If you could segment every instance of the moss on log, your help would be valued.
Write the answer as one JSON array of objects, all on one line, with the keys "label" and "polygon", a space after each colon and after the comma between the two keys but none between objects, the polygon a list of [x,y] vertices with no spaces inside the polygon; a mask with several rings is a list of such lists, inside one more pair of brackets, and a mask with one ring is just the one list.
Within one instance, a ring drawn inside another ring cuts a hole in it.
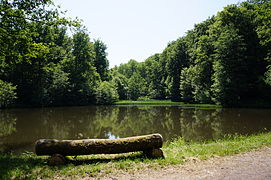
[{"label": "moss on log", "polygon": [[108,154],[125,153],[129,152],[142,151],[147,152],[154,149],[158,149],[162,147],[163,141],[163,137],[159,134],[149,134],[151,135],[138,136],[116,139],[93,139],[71,140],[67,140],[45,139],[41,139],[36,142],[35,151],[37,155],[47,155],[60,154],[64,156],[82,155],[97,154]]}]

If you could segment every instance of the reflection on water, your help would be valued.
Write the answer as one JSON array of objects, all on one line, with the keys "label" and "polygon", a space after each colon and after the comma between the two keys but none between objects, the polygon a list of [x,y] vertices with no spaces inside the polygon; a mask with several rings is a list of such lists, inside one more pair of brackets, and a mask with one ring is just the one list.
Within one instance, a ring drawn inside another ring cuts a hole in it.
[{"label": "reflection on water", "polygon": [[54,108],[20,109],[0,110],[0,151],[4,152],[11,151],[17,152],[28,151],[32,151],[34,142],[38,139],[43,138],[72,139],[95,138],[111,138],[127,137],[137,135],[142,135],[152,133],[161,133],[166,141],[170,141],[174,138],[182,136],[187,141],[199,141],[219,139],[229,134],[249,134],[271,130],[271,110],[267,109],[204,109],[192,108],[170,107],[151,107],[145,106],[141,107],[93,106],[88,107],[76,107]]}]

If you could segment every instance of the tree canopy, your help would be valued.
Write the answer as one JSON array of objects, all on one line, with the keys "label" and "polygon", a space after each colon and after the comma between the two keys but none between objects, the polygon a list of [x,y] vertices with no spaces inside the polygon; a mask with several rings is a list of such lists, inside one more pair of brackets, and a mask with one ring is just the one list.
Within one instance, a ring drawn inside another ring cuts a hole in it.
[{"label": "tree canopy", "polygon": [[[10,99],[16,100],[16,104],[24,106],[40,106],[63,105],[77,105],[92,104],[96,102],[95,95],[101,81],[107,76],[108,66],[108,62],[106,58],[106,46],[100,41],[93,42],[83,25],[78,21],[65,18],[58,8],[56,8],[51,0],[16,0],[12,1],[4,0],[0,0],[0,15],[1,19],[0,24],[0,79],[3,84],[7,86],[13,96],[6,96]],[[97,66],[97,61],[104,64]],[[5,100],[5,102],[13,102],[10,100]]]},{"label": "tree canopy", "polygon": [[[141,63],[133,62],[121,65],[116,69],[119,73],[125,76],[128,80],[132,78],[132,73],[138,73],[142,77],[146,87],[139,87],[142,89],[148,89],[142,95],[150,98],[169,99],[176,101],[183,101],[189,103],[213,103],[220,104],[224,106],[236,106],[248,103],[257,103],[259,104],[270,101],[271,64],[270,55],[271,44],[270,37],[270,12],[271,4],[270,0],[249,0],[237,5],[229,5],[216,15],[195,26],[193,29],[188,31],[185,36],[179,38],[175,41],[169,43],[167,47],[159,54],[152,56]],[[151,69],[155,71],[147,71]]]},{"label": "tree canopy", "polygon": [[174,41],[170,42],[162,52],[153,55],[142,62],[132,60],[109,70],[109,61],[107,57],[107,46],[102,40],[92,40],[87,30],[80,21],[66,18],[51,0],[0,0],[0,107],[6,107],[13,103],[18,106],[48,106],[102,104],[111,104],[119,99],[129,99],[136,100],[140,98],[169,99],[173,101],[183,101],[189,103],[214,103],[226,106],[236,106],[248,103],[255,103],[259,104],[270,101],[271,79],[271,4],[270,0],[249,0],[237,5],[229,5],[216,15],[196,25],[183,36]]}]

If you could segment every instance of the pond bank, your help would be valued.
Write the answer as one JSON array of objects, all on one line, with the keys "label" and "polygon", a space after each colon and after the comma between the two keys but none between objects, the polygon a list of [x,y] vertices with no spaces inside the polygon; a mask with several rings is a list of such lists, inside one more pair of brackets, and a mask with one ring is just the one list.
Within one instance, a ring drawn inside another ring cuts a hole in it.
[{"label": "pond bank", "polygon": [[261,101],[251,101],[245,102],[241,104],[237,104],[229,106],[225,106],[214,104],[196,104],[190,103],[188,104],[184,102],[174,102],[170,100],[160,100],[151,99],[147,100],[135,100],[137,101],[129,100],[121,100],[114,103],[113,105],[123,106],[147,106],[145,105],[152,106],[171,106],[188,107],[207,108],[271,108],[271,104],[269,102]]},{"label": "pond bank", "polygon": [[46,164],[46,157],[38,157],[31,153],[25,153],[20,155],[4,154],[0,154],[0,179],[29,179],[52,178],[60,177],[60,179],[75,178],[102,177],[117,174],[124,171],[127,172],[135,172],[143,169],[169,167],[173,165],[183,164],[191,159],[202,160],[218,156],[226,156],[248,151],[271,145],[271,133],[262,133],[262,134],[247,136],[240,136],[228,137],[222,140],[213,141],[202,143],[187,143],[181,138],[178,139],[168,144],[164,145],[163,149],[166,159],[154,159],[156,160],[147,159],[140,153],[136,153],[120,155],[110,155],[105,156],[101,155],[95,156],[81,156],[77,157],[73,164],[67,164],[69,165],[51,167]]},{"label": "pond bank", "polygon": [[174,102],[170,100],[156,100],[150,99],[152,100],[139,100],[135,101],[129,100],[123,100],[115,102],[114,105],[123,106],[121,105],[128,106],[133,106],[137,105],[139,106],[143,105],[150,106],[172,106],[189,107],[195,107],[212,108],[220,108],[223,106],[212,104],[187,104],[183,102]]}]

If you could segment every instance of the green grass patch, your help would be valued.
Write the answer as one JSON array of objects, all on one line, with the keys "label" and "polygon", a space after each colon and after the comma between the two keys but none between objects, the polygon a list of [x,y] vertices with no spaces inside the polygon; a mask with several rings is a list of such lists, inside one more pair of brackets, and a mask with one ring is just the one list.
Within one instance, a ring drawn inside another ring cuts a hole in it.
[{"label": "green grass patch", "polygon": [[120,105],[127,106],[142,106],[146,105],[151,106],[173,106],[190,107],[207,107],[214,108],[223,107],[218,105],[212,104],[186,104],[183,102],[175,102],[168,100],[139,100],[135,101],[129,100],[122,100],[114,103],[114,105],[122,106]]},{"label": "green grass patch", "polygon": [[0,179],[52,179],[56,178],[65,179],[70,179],[86,177],[99,177],[111,173],[117,173],[123,170],[132,172],[142,168],[157,167],[163,167],[169,165],[181,164],[191,157],[201,159],[207,159],[216,156],[223,156],[236,154],[242,152],[248,151],[262,147],[271,145],[271,133],[265,133],[261,134],[248,136],[241,136],[227,137],[221,140],[202,143],[190,142],[186,142],[181,138],[177,139],[170,143],[164,145],[163,149],[165,157],[165,159],[147,159],[141,152],[116,155],[99,155],[79,156],[73,162],[66,165],[56,166],[48,166],[46,163],[46,157],[39,157],[32,153],[26,153],[18,155],[8,154],[0,154]]}]

